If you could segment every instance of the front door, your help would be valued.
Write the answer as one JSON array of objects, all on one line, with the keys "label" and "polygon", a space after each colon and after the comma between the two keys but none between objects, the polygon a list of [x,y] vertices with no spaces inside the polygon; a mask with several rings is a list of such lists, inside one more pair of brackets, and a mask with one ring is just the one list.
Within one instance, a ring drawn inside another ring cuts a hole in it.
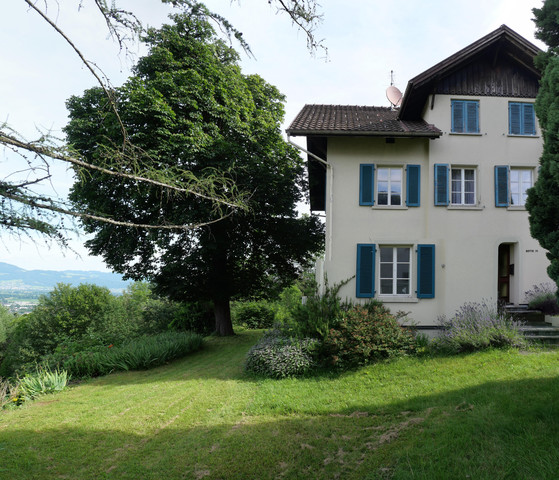
[{"label": "front door", "polygon": [[511,266],[510,259],[510,244],[500,244],[498,251],[498,293],[499,301],[506,303],[510,303],[510,270]]}]

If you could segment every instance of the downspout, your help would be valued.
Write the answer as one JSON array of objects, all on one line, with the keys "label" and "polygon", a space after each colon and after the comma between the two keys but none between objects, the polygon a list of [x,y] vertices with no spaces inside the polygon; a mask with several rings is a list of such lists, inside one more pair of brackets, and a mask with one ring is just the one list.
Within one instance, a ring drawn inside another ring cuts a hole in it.
[{"label": "downspout", "polygon": [[332,253],[332,223],[333,189],[333,181],[334,177],[333,166],[325,160],[319,157],[315,154],[302,147],[291,140],[291,136],[287,135],[288,142],[296,148],[310,156],[322,164],[326,166],[328,174],[327,175],[327,183],[326,187],[329,192],[328,201],[326,208],[326,228],[327,232],[326,241],[326,248],[329,262],[331,259]]}]

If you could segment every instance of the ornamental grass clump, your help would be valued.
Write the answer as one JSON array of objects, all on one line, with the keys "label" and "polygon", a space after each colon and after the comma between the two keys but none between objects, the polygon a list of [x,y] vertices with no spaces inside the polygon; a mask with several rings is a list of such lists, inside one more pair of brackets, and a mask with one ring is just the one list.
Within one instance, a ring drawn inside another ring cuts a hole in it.
[{"label": "ornamental grass clump", "polygon": [[474,302],[468,302],[458,309],[454,316],[448,319],[444,316],[438,318],[438,322],[442,330],[440,336],[433,341],[432,345],[434,349],[451,353],[468,352],[494,347],[499,348],[514,347],[518,348],[525,347],[527,343],[524,336],[520,330],[522,323],[514,320],[513,316],[498,307],[497,303],[489,303],[485,301],[480,303]]},{"label": "ornamental grass clump", "polygon": [[245,365],[245,371],[272,378],[283,378],[303,375],[309,373],[316,365],[315,359],[320,342],[316,339],[307,338],[297,339],[285,336],[280,330],[274,329],[265,333],[258,343],[251,348],[246,356]]},{"label": "ornamental grass clump", "polygon": [[556,286],[549,282],[533,286],[535,287],[525,292],[526,300],[528,304],[529,308],[540,311],[546,315],[555,315],[559,314],[559,305],[557,299],[557,290]]},{"label": "ornamental grass clump", "polygon": [[20,395],[26,400],[32,400],[42,395],[59,392],[65,389],[68,383],[69,378],[66,371],[57,369],[53,370],[46,368],[37,368],[37,370],[33,373],[28,374],[23,377],[18,379],[18,384]]},{"label": "ornamental grass clump", "polygon": [[[201,348],[204,341],[202,336],[193,332],[183,332],[169,331],[154,335],[146,336],[134,339],[127,343],[119,346],[111,345],[99,347],[94,347],[90,350],[75,352],[63,357],[56,357],[57,365],[71,373],[73,377],[80,378],[102,376],[116,371],[137,370],[147,369],[162,365],[171,361],[182,357]],[[50,365],[55,357],[45,359]]]}]

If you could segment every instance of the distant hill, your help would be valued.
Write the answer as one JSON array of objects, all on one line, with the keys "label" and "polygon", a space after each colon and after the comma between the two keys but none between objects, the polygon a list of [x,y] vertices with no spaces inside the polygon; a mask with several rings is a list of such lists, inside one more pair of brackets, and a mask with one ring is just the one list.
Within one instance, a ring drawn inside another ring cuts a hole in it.
[{"label": "distant hill", "polygon": [[128,287],[132,282],[130,281],[124,281],[120,275],[112,273],[95,271],[83,271],[71,270],[63,271],[41,270],[25,270],[10,264],[0,262],[0,292],[34,291],[37,292],[49,292],[59,283],[64,283],[76,286],[82,283],[94,284],[100,286],[106,287],[114,293],[120,293]]}]

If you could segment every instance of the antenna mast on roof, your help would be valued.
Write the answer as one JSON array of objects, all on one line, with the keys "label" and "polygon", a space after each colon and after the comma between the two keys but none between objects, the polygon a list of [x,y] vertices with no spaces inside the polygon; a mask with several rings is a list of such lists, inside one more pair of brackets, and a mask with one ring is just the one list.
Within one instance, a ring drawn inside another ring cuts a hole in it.
[{"label": "antenna mast on roof", "polygon": [[386,91],[386,95],[388,99],[391,104],[391,108],[394,109],[399,107],[401,103],[402,97],[402,93],[394,84],[394,73],[391,69],[390,75],[391,79],[390,84]]}]

